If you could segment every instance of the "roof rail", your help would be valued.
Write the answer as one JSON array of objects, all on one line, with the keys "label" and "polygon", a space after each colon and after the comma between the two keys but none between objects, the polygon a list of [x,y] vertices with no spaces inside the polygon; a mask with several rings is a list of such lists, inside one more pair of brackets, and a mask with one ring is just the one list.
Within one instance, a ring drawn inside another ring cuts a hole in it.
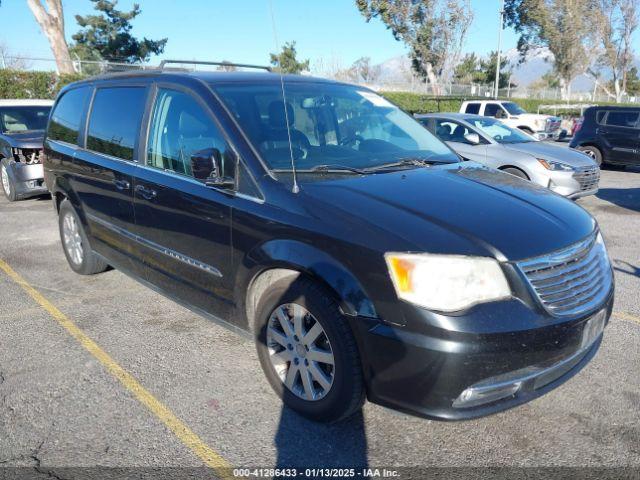
[{"label": "roof rail", "polygon": [[165,68],[167,64],[205,65],[228,66],[236,67],[241,68],[249,68],[265,70],[269,72],[272,71],[271,67],[267,66],[254,65],[250,64],[243,64],[227,62],[200,61],[197,60],[162,60],[159,66],[161,70]]}]

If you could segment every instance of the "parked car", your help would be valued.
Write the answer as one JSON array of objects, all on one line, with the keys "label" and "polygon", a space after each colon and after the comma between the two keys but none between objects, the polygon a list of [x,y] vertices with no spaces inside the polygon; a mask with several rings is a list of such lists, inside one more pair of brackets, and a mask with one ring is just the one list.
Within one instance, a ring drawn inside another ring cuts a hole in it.
[{"label": "parked car", "polygon": [[53,103],[51,100],[0,100],[0,179],[3,191],[8,200],[12,201],[42,194],[47,192],[43,177],[43,171],[41,160],[43,136],[50,110]]},{"label": "parked car", "polygon": [[567,135],[561,128],[561,118],[549,115],[528,113],[516,103],[511,101],[489,100],[478,100],[476,101],[465,101],[461,106],[459,113],[472,114],[493,117],[514,128],[517,128],[541,140],[552,138],[558,139]]},{"label": "parked car", "polygon": [[593,160],[585,155],[547,142],[542,142],[519,130],[511,127],[495,119],[476,115],[449,113],[415,115],[417,119],[441,140],[445,142],[462,157],[525,179],[547,188],[557,193],[573,199],[594,194],[598,191],[600,172],[599,168]]},{"label": "parked car", "polygon": [[242,72],[192,72],[162,69],[108,75],[68,85],[57,97],[45,139],[45,179],[55,199],[63,250],[72,271],[94,275],[112,265],[177,301],[235,331],[252,333],[266,377],[287,406],[316,421],[336,421],[359,409],[366,395],[372,402],[436,419],[467,419],[496,412],[529,401],[558,386],[580,370],[596,353],[612,308],[614,285],[609,258],[595,219],[577,205],[538,186],[470,162],[462,162],[455,153],[412,118],[367,88],[303,76]]},{"label": "parked car", "polygon": [[630,107],[589,107],[585,110],[582,126],[575,134],[570,144],[571,148],[580,150],[595,160],[598,164],[625,165],[640,165],[640,108]]}]

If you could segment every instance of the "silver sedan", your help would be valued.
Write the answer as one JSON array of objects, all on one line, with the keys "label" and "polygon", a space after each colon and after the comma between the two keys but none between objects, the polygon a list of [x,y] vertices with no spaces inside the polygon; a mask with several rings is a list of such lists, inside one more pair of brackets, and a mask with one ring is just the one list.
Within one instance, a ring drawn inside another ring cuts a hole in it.
[{"label": "silver sedan", "polygon": [[600,171],[596,163],[585,154],[545,142],[541,142],[520,130],[512,128],[493,118],[475,115],[451,113],[435,113],[431,114],[416,115],[417,120],[464,158],[495,168],[531,181],[569,198],[576,198],[594,194],[598,191]]}]

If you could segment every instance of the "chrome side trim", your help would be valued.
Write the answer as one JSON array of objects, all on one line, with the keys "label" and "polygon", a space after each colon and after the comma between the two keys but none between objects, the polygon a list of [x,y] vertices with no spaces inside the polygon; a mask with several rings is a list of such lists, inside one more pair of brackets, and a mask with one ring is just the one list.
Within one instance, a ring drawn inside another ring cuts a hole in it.
[{"label": "chrome side trim", "polygon": [[173,250],[156,243],[138,235],[132,233],[127,230],[117,226],[109,222],[87,213],[86,217],[93,222],[97,223],[105,228],[147,247],[157,252],[182,262],[190,266],[197,268],[215,276],[222,278],[222,273],[216,268]]}]

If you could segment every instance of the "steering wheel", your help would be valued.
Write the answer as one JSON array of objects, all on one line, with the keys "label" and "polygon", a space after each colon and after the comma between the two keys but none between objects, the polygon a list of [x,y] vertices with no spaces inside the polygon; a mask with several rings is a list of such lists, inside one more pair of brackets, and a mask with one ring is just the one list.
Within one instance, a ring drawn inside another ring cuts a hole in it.
[{"label": "steering wheel", "polygon": [[352,134],[346,136],[339,141],[339,145],[342,146],[349,146],[356,143],[363,142],[364,138],[357,134]]}]

